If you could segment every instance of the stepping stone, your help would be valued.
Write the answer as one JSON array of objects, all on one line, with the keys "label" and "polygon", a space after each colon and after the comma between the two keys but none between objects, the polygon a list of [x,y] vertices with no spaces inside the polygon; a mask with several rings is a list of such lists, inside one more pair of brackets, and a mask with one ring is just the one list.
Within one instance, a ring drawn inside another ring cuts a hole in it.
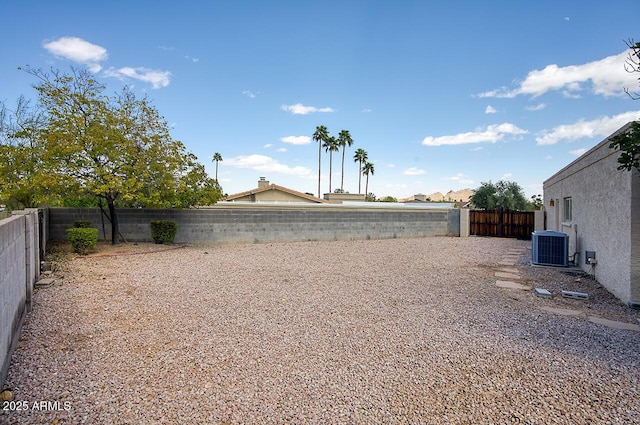
[{"label": "stepping stone", "polygon": [[590,322],[606,326],[611,328],[623,330],[629,330],[636,331],[640,332],[640,325],[630,324],[631,323],[620,322],[593,316],[590,316],[587,318]]},{"label": "stepping stone", "polygon": [[527,291],[531,289],[531,287],[514,282],[510,281],[506,281],[498,280],[496,282],[496,286],[503,288],[512,289],[523,290],[527,290]]},{"label": "stepping stone", "polygon": [[51,278],[44,278],[46,279],[42,279],[38,280],[35,284],[35,287],[40,288],[45,288],[50,286],[54,283],[55,279]]},{"label": "stepping stone", "polygon": [[495,276],[500,278],[509,279],[519,279],[520,277],[518,274],[502,272],[495,272]]},{"label": "stepping stone", "polygon": [[508,266],[514,266],[516,262],[515,260],[509,260],[503,259],[503,260],[498,263],[498,264]]},{"label": "stepping stone", "polygon": [[539,288],[535,288],[534,291],[535,295],[539,297],[548,298],[552,298],[552,296],[551,292],[545,289]]},{"label": "stepping stone", "polygon": [[565,316],[580,317],[586,315],[580,310],[564,309],[560,308],[548,307],[541,307],[542,310],[552,313]]}]

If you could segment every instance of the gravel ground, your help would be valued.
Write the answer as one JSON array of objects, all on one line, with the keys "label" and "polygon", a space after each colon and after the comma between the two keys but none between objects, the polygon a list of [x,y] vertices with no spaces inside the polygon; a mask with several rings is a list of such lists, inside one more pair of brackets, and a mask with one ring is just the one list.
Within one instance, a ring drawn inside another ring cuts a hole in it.
[{"label": "gravel ground", "polygon": [[[4,403],[0,423],[117,424],[369,424],[373,423],[468,424],[625,424],[640,423],[640,332],[612,329],[578,317],[551,314],[542,307],[575,308],[589,314],[637,324],[640,313],[623,306],[588,277],[564,275],[556,269],[529,266],[530,242],[472,237],[245,245],[192,246],[140,255],[101,256],[72,259],[57,271],[57,284],[36,291],[34,306],[13,359],[5,386],[12,390],[13,401]],[[586,291],[592,296],[590,301],[537,298],[531,292],[499,288],[494,273],[505,266],[498,263],[515,249],[523,252],[514,268],[531,286]]]}]

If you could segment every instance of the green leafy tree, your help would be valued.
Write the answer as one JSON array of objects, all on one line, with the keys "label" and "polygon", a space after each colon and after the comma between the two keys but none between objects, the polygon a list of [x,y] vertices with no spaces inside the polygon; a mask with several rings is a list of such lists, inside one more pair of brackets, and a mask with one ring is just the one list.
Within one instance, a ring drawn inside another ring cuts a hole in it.
[{"label": "green leafy tree", "polygon": [[147,99],[137,99],[131,90],[125,87],[120,93],[110,96],[104,94],[105,88],[86,70],[74,71],[70,75],[52,71],[52,75],[28,68],[26,72],[37,78],[38,82],[35,86],[39,96],[39,101],[47,117],[43,127],[27,129],[39,144],[39,153],[44,169],[48,172],[57,193],[68,193],[69,188],[74,188],[78,194],[95,196],[106,201],[112,226],[112,243],[118,243],[119,227],[116,206],[161,207],[183,207],[204,199],[208,201],[214,199],[213,180],[208,178],[194,156],[187,152],[184,145],[170,136],[167,123]]},{"label": "green leafy tree", "polygon": [[329,134],[327,129],[324,125],[316,126],[316,129],[312,137],[314,141],[318,143],[318,197],[321,198],[321,152],[323,143],[329,138]]},{"label": "green leafy tree", "polygon": [[374,168],[374,164],[370,163],[371,162],[366,162],[364,166],[362,168],[362,174],[366,176],[365,194],[366,193],[368,193],[368,189],[369,177],[370,175],[374,175],[375,170]]},{"label": "green leafy tree", "polygon": [[532,200],[530,202],[534,210],[539,210],[543,207],[543,202],[542,195],[538,194],[539,195],[532,195],[530,199]]},{"label": "green leafy tree", "polygon": [[486,209],[503,208],[513,210],[526,210],[531,209],[531,204],[527,201],[522,188],[516,182],[504,181],[500,181],[495,184],[491,182],[483,182],[479,188],[475,190],[470,200],[475,207],[481,209]]},{"label": "green leafy tree", "polygon": [[358,192],[360,195],[361,191],[361,178],[363,170],[363,163],[367,162],[368,156],[367,152],[363,149],[359,148],[355,150],[354,157],[353,156],[354,162],[355,162],[359,163],[358,170],[358,177],[359,175],[358,184],[359,182],[358,188]]},{"label": "green leafy tree", "polygon": [[344,192],[344,169],[345,155],[346,147],[352,146],[354,142],[348,130],[341,130],[338,136],[338,143],[342,150],[342,154],[341,177],[341,184],[340,189]]},{"label": "green leafy tree", "polygon": [[329,160],[330,158],[329,165],[330,165],[329,170],[329,193],[331,193],[332,187],[332,152],[338,152],[340,147],[336,138],[329,136],[325,141],[323,145],[325,151],[329,153]]},{"label": "green leafy tree", "polygon": [[215,152],[212,159],[214,163],[215,161],[216,167],[216,172],[215,177],[216,183],[218,180],[218,170],[219,162],[222,162],[223,160],[223,159],[220,153],[216,152],[216,154]]},{"label": "green leafy tree", "polygon": [[630,171],[634,168],[640,171],[640,121],[634,121],[627,130],[616,135],[610,138],[609,148],[615,149],[620,151],[620,155],[617,160],[619,164],[618,170],[625,170]]},{"label": "green leafy tree", "polygon": [[0,204],[4,204],[10,210],[37,207],[53,201],[52,188],[57,186],[56,177],[47,172],[43,156],[42,140],[38,136],[40,131],[45,125],[45,116],[40,107],[32,106],[30,101],[26,100],[24,96],[20,96],[14,108],[7,107],[4,103],[0,105],[0,177]]}]

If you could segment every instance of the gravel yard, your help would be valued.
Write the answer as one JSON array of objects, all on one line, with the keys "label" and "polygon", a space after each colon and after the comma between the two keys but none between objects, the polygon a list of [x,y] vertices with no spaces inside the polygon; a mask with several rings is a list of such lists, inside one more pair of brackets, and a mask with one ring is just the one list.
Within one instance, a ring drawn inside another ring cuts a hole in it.
[{"label": "gravel yard", "polygon": [[[455,424],[640,424],[640,331],[612,329],[577,316],[554,315],[542,307],[580,310],[586,314],[639,325],[640,312],[625,307],[589,278],[564,275],[557,269],[530,267],[530,241],[471,237],[237,245],[195,246],[144,254],[76,258],[63,265],[53,286],[36,290],[34,305],[13,358],[5,386],[12,391],[13,401],[4,403],[0,423],[33,424],[370,424],[374,423]],[[537,298],[532,292],[497,287],[495,274],[505,254],[522,251],[515,267],[526,283],[557,291],[562,289],[590,292],[590,301]]]}]

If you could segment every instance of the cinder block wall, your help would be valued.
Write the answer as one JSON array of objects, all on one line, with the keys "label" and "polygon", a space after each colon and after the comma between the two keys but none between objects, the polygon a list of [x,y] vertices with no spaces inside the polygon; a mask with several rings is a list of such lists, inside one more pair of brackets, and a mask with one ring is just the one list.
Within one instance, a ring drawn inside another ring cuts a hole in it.
[{"label": "cinder block wall", "polygon": [[[307,208],[221,207],[179,210],[161,209],[119,209],[118,216],[121,233],[127,241],[152,242],[149,221],[161,219],[175,220],[178,224],[177,243],[219,243],[240,242],[249,243],[288,242],[322,240],[349,240],[460,235],[460,211],[456,209],[425,209],[409,208],[405,209],[349,208]],[[104,233],[100,210],[88,208],[49,208],[49,239],[66,239],[66,228],[72,227],[74,219],[89,219],[99,230],[100,238],[109,240],[111,228],[108,219],[104,218]]]},{"label": "cinder block wall", "polygon": [[0,363],[1,368],[0,379],[0,389],[4,382],[9,365],[11,354],[19,337],[20,330],[26,314],[27,306],[27,261],[25,253],[25,237],[26,217],[21,215],[7,218],[0,221]]}]

